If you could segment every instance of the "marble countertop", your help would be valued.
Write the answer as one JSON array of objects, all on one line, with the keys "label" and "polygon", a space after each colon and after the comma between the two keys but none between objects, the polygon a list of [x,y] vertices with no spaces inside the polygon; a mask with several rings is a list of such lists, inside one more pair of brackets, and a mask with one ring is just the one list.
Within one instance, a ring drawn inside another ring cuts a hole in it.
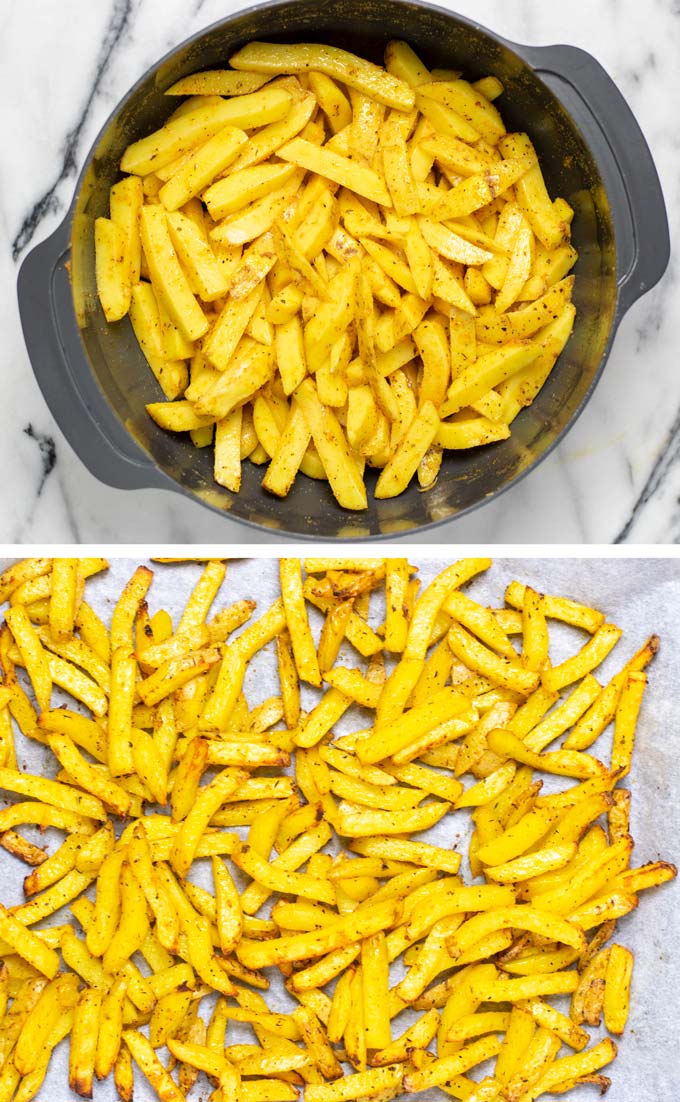
[{"label": "marble countertop", "polygon": [[[4,150],[0,162],[0,364],[4,421],[0,439],[1,503],[0,543],[189,542],[251,543],[254,532],[174,494],[160,491],[118,491],[102,485],[87,472],[58,431],[33,378],[20,329],[15,290],[16,270],[27,250],[55,229],[71,201],[76,175],[101,124],[132,83],[154,61],[188,35],[246,5],[244,0],[26,0],[4,7],[0,57],[5,93],[0,106]],[[663,283],[633,307],[621,325],[609,365],[588,408],[562,445],[531,475],[496,502],[433,533],[437,543],[680,543],[680,273],[676,256]],[[676,0],[572,0],[566,5],[537,0],[439,0],[515,41],[536,44],[571,43],[596,55],[627,97],[650,143],[664,187],[674,241],[680,232],[680,135],[675,108],[680,95],[680,3]]]}]

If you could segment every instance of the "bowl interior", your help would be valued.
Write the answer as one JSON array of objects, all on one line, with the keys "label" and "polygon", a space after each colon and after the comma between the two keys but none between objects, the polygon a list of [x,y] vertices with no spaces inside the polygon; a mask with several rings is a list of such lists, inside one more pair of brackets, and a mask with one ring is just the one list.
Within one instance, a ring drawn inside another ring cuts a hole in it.
[{"label": "bowl interior", "polygon": [[[578,413],[595,382],[608,345],[616,302],[616,261],[611,212],[594,156],[558,99],[513,50],[481,28],[438,8],[392,0],[339,0],[323,8],[314,0],[294,0],[255,7],[207,30],[177,50],[138,83],[100,137],[80,185],[73,225],[74,284],[80,289],[81,334],[93,373],[114,413],[161,470],[206,505],[268,529],[316,537],[358,538],[403,533],[458,516],[504,489],[543,457]],[[287,500],[275,499],[260,488],[263,469],[244,462],[242,490],[237,496],[213,483],[211,448],[196,450],[187,437],[164,433],[147,417],[144,404],[164,398],[137,345],[128,319],[107,326],[95,294],[93,219],[108,212],[108,191],[119,176],[118,163],[126,145],[161,125],[178,103],[162,91],[182,76],[205,68],[225,66],[230,55],[247,41],[254,39],[329,42],[381,63],[385,44],[392,38],[405,38],[431,67],[457,68],[470,80],[494,73],[506,87],[497,103],[509,130],[526,130],[536,145],[551,195],[563,195],[576,210],[572,237],[579,254],[575,298],[578,314],[574,335],[537,400],[515,420],[510,440],[466,453],[446,453],[437,485],[425,494],[414,485],[395,500],[377,502],[371,494],[377,475],[369,470],[369,509],[353,515],[338,508],[327,486],[299,476]]]}]

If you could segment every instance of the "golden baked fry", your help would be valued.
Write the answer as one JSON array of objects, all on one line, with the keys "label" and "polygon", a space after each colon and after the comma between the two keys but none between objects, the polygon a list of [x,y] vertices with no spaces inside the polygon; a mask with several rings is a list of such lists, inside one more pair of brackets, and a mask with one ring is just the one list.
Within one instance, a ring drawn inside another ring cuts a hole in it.
[{"label": "golden baked fry", "polygon": [[[636,725],[645,709],[646,667],[659,647],[654,635],[602,689],[596,668],[624,633],[593,608],[512,582],[504,611],[482,604],[461,588],[492,565],[485,557],[452,563],[419,592],[417,570],[405,559],[281,558],[278,597],[247,626],[257,604],[248,597],[221,607],[222,588],[231,581],[227,562],[207,559],[179,617],[154,607],[153,571],[140,565],[110,610],[85,600],[86,577],[107,567],[105,560],[28,560],[0,574],[0,594],[9,602],[0,636],[0,788],[17,799],[0,811],[0,832],[5,850],[28,865],[23,900],[4,898],[0,909],[0,1096],[28,1101],[40,1090],[54,1049],[69,1037],[69,1087],[90,1098],[94,1079],[113,1075],[120,1098],[131,1098],[133,1061],[161,1100],[182,1102],[200,1074],[229,1102],[294,1102],[302,1086],[307,1102],[349,1102],[444,1090],[481,1102],[530,1102],[588,1081],[603,1086],[617,1047],[609,1037],[594,1045],[587,1026],[623,1034],[630,1010],[633,953],[614,939],[616,919],[635,910],[640,892],[675,878],[677,869],[662,860],[631,867],[630,805]],[[584,638],[556,665],[550,622],[556,618],[577,627]],[[40,851],[18,832],[26,825],[50,826],[61,838],[51,852]],[[40,774],[22,769],[24,738],[38,741],[47,756]],[[453,845],[468,810],[473,829],[468,854],[472,879]],[[276,648],[275,683],[263,685],[259,659],[265,647]],[[386,623],[370,624],[370,600],[376,592],[385,597]],[[596,740],[610,722],[615,727],[611,753],[605,762]],[[53,687],[64,689],[81,707],[53,707]],[[402,72],[420,72],[403,48],[392,55]],[[236,1043],[228,1022],[253,1030],[253,1043]],[[477,1086],[466,1073],[495,1061]],[[551,1002],[567,994],[571,1001],[569,1017]],[[259,678],[259,704],[248,703],[254,678]],[[287,993],[266,994],[277,974]],[[353,720],[340,736],[333,729],[343,715]],[[31,692],[20,687],[16,669],[25,669]],[[322,84],[328,110],[338,97]],[[206,861],[207,882],[191,876]],[[579,745],[553,749],[556,738]],[[419,836],[439,823],[437,837]]]}]

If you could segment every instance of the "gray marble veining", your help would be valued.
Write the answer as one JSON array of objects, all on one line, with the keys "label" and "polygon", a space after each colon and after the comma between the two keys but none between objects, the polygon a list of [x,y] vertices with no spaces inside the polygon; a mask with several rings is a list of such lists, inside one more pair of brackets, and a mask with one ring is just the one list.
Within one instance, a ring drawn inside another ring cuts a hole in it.
[{"label": "gray marble veining", "polygon": [[[101,485],[81,466],[55,426],[34,381],[22,339],[14,289],[17,266],[26,250],[53,231],[70,203],[77,172],[101,124],[123,94],[148,65],[188,35],[245,4],[226,0],[59,0],[22,0],[22,4],[4,4],[0,64],[5,90],[0,105],[4,142],[0,165],[0,303],[3,422],[0,444],[3,495],[0,516],[0,542],[253,541],[253,532],[170,493],[154,491],[122,492]],[[436,542],[680,543],[680,274],[675,256],[663,284],[633,307],[621,326],[609,365],[591,403],[564,443],[539,469],[495,503],[434,533]],[[517,41],[545,44],[559,41],[581,46],[597,56],[627,97],[650,142],[664,186],[674,242],[680,237],[680,138],[676,110],[680,89],[680,4],[675,0],[573,0],[564,6],[531,0],[459,0],[442,2]]]}]

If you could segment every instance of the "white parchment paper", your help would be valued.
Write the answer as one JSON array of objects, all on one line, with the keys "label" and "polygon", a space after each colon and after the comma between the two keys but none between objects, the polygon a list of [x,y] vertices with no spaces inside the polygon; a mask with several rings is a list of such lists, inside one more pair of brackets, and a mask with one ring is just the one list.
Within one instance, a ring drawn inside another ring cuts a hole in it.
[{"label": "white parchment paper", "polygon": [[[625,630],[623,638],[596,675],[602,681],[612,675],[652,632],[661,635],[661,650],[649,671],[649,684],[640,716],[633,772],[626,784],[633,789],[632,826],[636,843],[634,865],[661,858],[680,864],[680,561],[669,559],[498,559],[490,570],[466,588],[473,597],[501,607],[505,586],[515,577],[543,592],[558,593],[595,606]],[[631,1012],[627,1030],[619,1045],[619,1057],[609,1070],[614,1082],[608,1097],[613,1102],[673,1102],[680,1097],[680,914],[676,883],[642,894],[639,910],[620,921],[616,937],[636,953]],[[213,611],[240,598],[255,598],[258,617],[279,594],[277,559],[232,560]],[[172,566],[151,564],[156,574],[149,598],[151,612],[163,606],[177,619],[202,567],[195,564]],[[87,599],[106,621],[125,582],[141,560],[111,558],[109,571],[87,582]],[[272,645],[253,660],[244,687],[251,706],[280,691]],[[5,905],[20,903],[26,867],[0,849],[0,898]],[[70,1097],[67,1084],[68,1042],[57,1049],[39,1098],[51,1102]],[[435,843],[467,849],[467,815],[461,811],[448,817],[426,836]],[[53,776],[56,770],[51,754],[17,735],[18,758],[23,768]],[[579,646],[584,636],[552,622],[553,662],[560,661]],[[420,552],[411,556],[424,586],[454,558],[428,557]],[[290,1009],[293,1003],[275,978],[267,998],[275,1009]],[[344,717],[337,731],[364,728],[367,714],[358,708]],[[208,861],[199,861],[192,868],[191,878],[212,888]],[[22,832],[54,851],[62,836],[49,830],[42,838],[22,828]],[[95,1099],[106,1102],[116,1097],[113,1081],[95,1084]],[[142,1102],[155,1096],[142,1076],[136,1072],[135,1098]],[[229,1024],[228,1043],[253,1040],[248,1030]],[[606,732],[591,751],[608,761],[611,735]],[[362,661],[349,645],[340,653],[339,664],[360,665]],[[594,1098],[593,1088],[581,1088],[568,1097],[580,1102]],[[205,1100],[210,1090],[201,1076],[191,1096]],[[375,625],[382,620],[381,600],[374,596],[371,617]],[[443,1097],[438,1091],[417,1095],[426,1102]],[[303,699],[303,706],[310,709],[316,694],[311,689]],[[317,634],[322,620],[314,613],[311,620]],[[408,1023],[403,1017],[395,1025],[399,1034]],[[63,912],[49,921],[65,921]],[[56,693],[52,704],[63,703]]]}]

